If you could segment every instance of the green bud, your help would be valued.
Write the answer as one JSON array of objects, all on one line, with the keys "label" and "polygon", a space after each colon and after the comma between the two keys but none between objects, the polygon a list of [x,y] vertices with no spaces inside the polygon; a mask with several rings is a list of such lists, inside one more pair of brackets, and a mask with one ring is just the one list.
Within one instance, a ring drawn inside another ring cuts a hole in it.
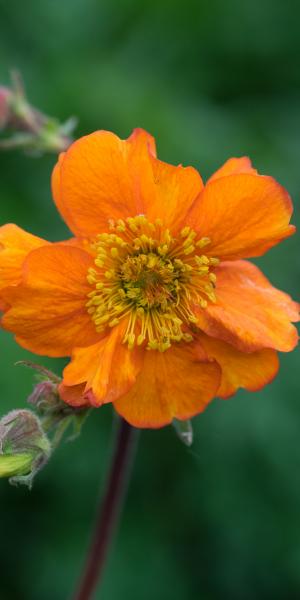
[{"label": "green bud", "polygon": [[51,445],[42,427],[39,418],[28,410],[13,410],[0,420],[0,477],[8,477],[11,483],[22,483],[31,487],[33,479],[36,474],[46,463],[51,453]]},{"label": "green bud", "polygon": [[32,460],[32,454],[28,453],[20,453],[22,454],[10,455],[6,455],[0,454],[0,477],[11,477],[21,475],[26,475],[30,473]]},{"label": "green bud", "polygon": [[27,400],[35,409],[40,417],[43,429],[50,435],[52,448],[55,449],[61,441],[66,431],[71,429],[71,434],[67,440],[72,441],[81,433],[82,426],[91,410],[85,406],[74,407],[66,403],[61,399],[59,391],[59,385],[62,380],[57,375],[41,365],[27,361],[20,361],[16,364],[31,368],[36,372],[39,382],[35,385],[33,390]]},{"label": "green bud", "polygon": [[77,119],[73,117],[69,118],[66,122],[61,123],[55,118],[49,116],[36,109],[28,100],[25,91],[22,80],[19,73],[13,71],[11,89],[0,85],[0,130],[7,131],[8,136],[0,139],[0,149],[4,150],[17,149],[22,149],[33,156],[39,156],[44,153],[49,152],[57,153],[66,150],[72,142],[72,135],[77,123]]}]

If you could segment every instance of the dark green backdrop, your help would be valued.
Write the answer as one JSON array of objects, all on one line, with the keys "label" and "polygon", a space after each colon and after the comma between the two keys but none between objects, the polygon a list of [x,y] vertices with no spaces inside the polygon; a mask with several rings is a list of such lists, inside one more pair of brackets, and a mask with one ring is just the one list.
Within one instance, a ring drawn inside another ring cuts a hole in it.
[{"label": "dark green backdrop", "polygon": [[[229,156],[248,154],[261,172],[274,175],[292,194],[296,207],[294,222],[299,224],[300,90],[299,2],[275,0],[231,1],[85,0],[0,0],[0,81],[8,83],[8,69],[15,66],[22,71],[31,97],[40,108],[63,119],[74,113],[80,120],[78,135],[105,127],[126,138],[134,126],[144,127],[156,136],[160,158],[175,163],[194,164],[205,178]],[[242,392],[227,402],[215,400],[203,415],[194,420],[195,442],[190,451],[180,445],[171,428],[142,432],[134,473],[120,531],[107,567],[101,600],[283,600],[300,598],[300,442],[299,351],[281,358],[281,373],[274,383],[256,395]],[[10,487],[5,480],[0,480],[0,600],[66,600],[78,574],[88,538],[94,507],[110,451],[111,407],[94,411],[77,442],[62,446],[36,481],[32,491]],[[66,230],[52,204],[49,183],[54,157],[34,159],[15,154],[0,154],[0,222],[13,221],[36,234],[55,240],[66,236]],[[15,345],[10,335],[2,333],[0,371],[1,413],[24,404],[32,383],[31,373],[12,364],[30,355]],[[299,242],[295,236],[258,261],[274,284],[300,298],[300,273]],[[59,370],[60,361],[43,361]]]}]

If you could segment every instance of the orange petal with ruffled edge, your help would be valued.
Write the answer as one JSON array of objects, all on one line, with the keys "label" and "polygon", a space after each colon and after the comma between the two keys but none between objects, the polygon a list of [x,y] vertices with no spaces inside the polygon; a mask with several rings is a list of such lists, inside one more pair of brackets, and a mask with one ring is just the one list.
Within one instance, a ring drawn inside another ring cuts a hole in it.
[{"label": "orange petal with ruffled edge", "polygon": [[154,138],[142,129],[136,129],[127,140],[122,140],[112,133],[104,131],[99,131],[78,140],[62,155],[54,169],[52,177],[52,187],[54,199],[61,214],[72,231],[78,236],[93,236],[108,229],[109,221],[145,213],[151,221],[160,218],[166,226],[176,229],[182,225],[186,214],[203,187],[202,179],[195,169],[171,166],[156,159]]},{"label": "orange petal with ruffled edge", "polygon": [[174,418],[185,420],[190,418],[203,411],[216,394],[220,381],[220,369],[216,362],[208,362],[200,346],[194,343],[190,344],[174,345],[164,353],[146,350],[143,367],[137,377],[136,382],[129,392],[115,401],[114,406],[118,413],[133,426],[143,428],[158,428],[171,423]]},{"label": "orange petal with ruffled edge", "polygon": [[257,170],[252,167],[252,163],[248,157],[244,157],[236,158],[234,157],[227,160],[208,180],[207,183],[214,181],[216,179],[234,174],[243,173],[248,173],[257,174]]},{"label": "orange petal with ruffled edge", "polygon": [[17,341],[20,345],[33,352],[50,356],[69,356],[75,346],[83,346],[93,344],[102,337],[95,332],[95,326],[86,310],[87,294],[92,290],[87,281],[87,274],[89,267],[93,266],[93,258],[87,253],[79,248],[56,244],[42,247],[32,251],[26,259],[23,265],[23,279],[20,285],[3,290],[3,300],[11,306],[2,319],[2,324],[4,328],[14,333]]},{"label": "orange petal with ruffled edge", "polygon": [[140,180],[145,187],[150,166],[149,159],[150,152],[154,152],[154,142],[152,137],[142,130],[136,130],[128,140],[121,140],[115,134],[105,131],[97,131],[74,142],[67,151],[61,156],[53,172],[52,181],[53,196],[59,211],[71,230],[78,236],[93,236],[108,229],[109,221],[136,215],[143,212],[143,194],[140,188]]},{"label": "orange petal with ruffled edge", "polygon": [[294,233],[295,227],[289,224],[293,209],[291,200],[286,190],[270,177],[243,173],[239,173],[216,179],[207,184],[195,202],[187,218],[187,222],[202,235],[211,239],[211,243],[207,247],[205,254],[227,260],[249,257],[260,256],[273,246]]},{"label": "orange petal with ruffled edge", "polygon": [[184,224],[186,214],[204,186],[200,174],[192,167],[174,166],[157,159],[155,149],[151,144],[153,138],[143,130],[137,129],[125,142],[131,146],[129,157],[129,167],[134,185],[139,191],[139,211],[147,216],[150,222],[154,222],[158,218],[162,221],[163,225],[171,229],[173,233]]},{"label": "orange petal with ruffled edge", "polygon": [[145,213],[151,222],[155,221],[156,218],[160,218],[164,226],[169,227],[173,234],[179,229],[184,226],[186,216],[198,195],[204,187],[202,180],[198,172],[192,167],[174,166],[154,158],[151,161],[155,186],[155,194],[151,196],[145,196]]},{"label": "orange petal with ruffled edge", "polygon": [[32,250],[47,244],[48,242],[27,232],[14,224],[6,224],[0,228],[0,290],[11,285],[16,285],[20,282],[21,276],[22,265],[26,257],[29,253]]},{"label": "orange petal with ruffled edge", "polygon": [[242,353],[232,346],[219,340],[209,337],[204,334],[200,334],[199,339],[208,357],[217,361],[221,368],[222,372],[221,382],[217,394],[220,398],[227,398],[231,396],[240,388],[244,388],[250,391],[257,391],[272,381],[277,374],[279,366],[278,356],[276,351],[269,349],[265,349],[251,353]]},{"label": "orange petal with ruffled edge", "polygon": [[88,407],[94,404],[94,399],[91,391],[86,392],[85,387],[85,383],[71,386],[67,386],[61,383],[58,388],[59,395],[62,401],[74,407]]},{"label": "orange petal with ruffled edge", "polygon": [[59,154],[58,160],[53,169],[51,179],[51,183],[52,195],[55,203],[64,221],[68,224],[68,211],[62,200],[61,195],[61,167],[66,154],[67,153],[63,152]]},{"label": "orange petal with ruffled edge", "polygon": [[62,382],[58,387],[59,396],[61,400],[70,405],[76,407],[84,407],[89,405],[88,401],[84,397],[85,384],[80,384],[72,386],[65,386]]},{"label": "orange petal with ruffled edge", "polygon": [[197,326],[209,335],[230,343],[243,352],[252,352],[265,348],[270,348],[285,352],[292,350],[298,342],[298,331],[290,322],[299,320],[299,306],[286,294],[273,287],[256,266],[247,261],[223,262],[215,271],[217,277],[216,288],[217,303],[209,303],[206,309],[196,309],[198,320]]},{"label": "orange petal with ruffled edge", "polygon": [[70,386],[85,383],[85,393],[92,392],[91,401],[92,405],[99,406],[104,403],[112,402],[117,398],[126,393],[131,388],[135,381],[136,377],[142,366],[142,361],[144,350],[139,347],[129,350],[127,345],[122,343],[127,323],[123,323],[118,326],[114,327],[108,336],[96,344],[87,348],[78,348],[74,350],[71,361],[64,370],[63,380],[64,386]]}]

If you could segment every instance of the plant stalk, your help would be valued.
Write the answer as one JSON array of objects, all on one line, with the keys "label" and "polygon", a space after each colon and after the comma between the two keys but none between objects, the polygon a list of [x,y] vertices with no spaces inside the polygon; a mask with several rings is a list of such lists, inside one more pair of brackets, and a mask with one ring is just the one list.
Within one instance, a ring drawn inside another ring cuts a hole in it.
[{"label": "plant stalk", "polygon": [[92,535],[92,539],[79,585],[72,600],[91,600],[102,577],[103,571],[112,540],[118,521],[128,482],[130,467],[132,466],[135,441],[137,430],[120,417],[119,420],[114,451],[107,481],[105,493],[103,499],[100,503],[99,510]]}]

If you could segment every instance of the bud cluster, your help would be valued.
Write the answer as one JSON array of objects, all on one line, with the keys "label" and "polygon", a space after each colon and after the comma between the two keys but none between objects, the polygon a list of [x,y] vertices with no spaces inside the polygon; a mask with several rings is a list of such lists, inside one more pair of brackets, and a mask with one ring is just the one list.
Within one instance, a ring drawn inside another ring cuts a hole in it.
[{"label": "bud cluster", "polygon": [[26,96],[22,82],[18,73],[12,73],[12,87],[0,86],[0,130],[8,134],[7,136],[0,139],[0,149],[8,149],[21,148],[34,154],[40,154],[44,152],[60,152],[66,150],[69,146],[72,140],[70,137],[76,125],[77,121],[72,117],[62,124],[56,119],[48,116],[38,110],[30,104]]},{"label": "bud cluster", "polygon": [[61,380],[55,374],[41,366],[27,362],[19,363],[34,369],[38,373],[39,381],[35,386],[28,400],[37,414],[30,410],[23,409],[11,411],[0,420],[0,477],[7,477],[11,483],[22,483],[31,487],[35,475],[47,462],[53,451],[59,444],[65,432],[70,426],[73,430],[70,440],[75,438],[80,432],[83,423],[89,411],[85,408],[74,408],[64,403],[61,399],[58,391]]}]

